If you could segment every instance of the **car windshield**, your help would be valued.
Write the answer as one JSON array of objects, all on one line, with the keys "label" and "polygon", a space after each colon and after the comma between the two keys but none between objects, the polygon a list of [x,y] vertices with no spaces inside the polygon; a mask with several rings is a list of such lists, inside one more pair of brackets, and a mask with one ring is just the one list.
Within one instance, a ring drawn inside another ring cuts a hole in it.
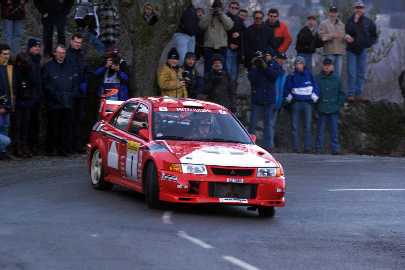
[{"label": "car windshield", "polygon": [[170,140],[197,141],[224,142],[251,144],[252,142],[249,136],[236,119],[230,114],[226,112],[219,113],[190,111],[176,111],[174,112],[170,111],[160,112],[161,111],[153,113],[153,133],[154,139],[159,140],[165,139]]}]

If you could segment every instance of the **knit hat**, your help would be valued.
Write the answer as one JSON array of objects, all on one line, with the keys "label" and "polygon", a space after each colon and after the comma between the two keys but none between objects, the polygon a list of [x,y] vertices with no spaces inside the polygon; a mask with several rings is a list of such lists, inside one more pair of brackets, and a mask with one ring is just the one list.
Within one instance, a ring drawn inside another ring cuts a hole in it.
[{"label": "knit hat", "polygon": [[178,52],[176,48],[173,47],[173,49],[172,47],[168,53],[167,59],[169,60],[171,59],[175,60],[179,60],[180,57]]},{"label": "knit hat", "polygon": [[295,65],[298,64],[304,64],[305,66],[305,59],[303,57],[299,56],[298,55],[295,59],[294,63]]},{"label": "knit hat", "polygon": [[214,54],[211,59],[211,64],[212,64],[216,61],[220,61],[222,64],[224,61],[224,59],[222,55],[218,54]]},{"label": "knit hat", "polygon": [[28,40],[27,47],[29,49],[33,48],[31,47],[39,46],[41,45],[41,41],[35,38],[31,38]]},{"label": "knit hat", "polygon": [[356,1],[354,5],[354,7],[363,7],[364,9],[365,5],[363,2],[363,1]]},{"label": "knit hat", "polygon": [[275,56],[276,54],[276,52],[273,48],[269,47],[270,48],[266,48],[264,51],[264,55],[268,55],[268,54],[272,56]]},{"label": "knit hat", "polygon": [[192,58],[194,58],[195,60],[196,56],[195,53],[191,52],[187,52],[185,56],[185,59]]},{"label": "knit hat", "polygon": [[323,65],[333,65],[333,60],[329,58],[325,58],[323,61]]},{"label": "knit hat", "polygon": [[288,58],[286,54],[281,52],[277,54],[277,58],[280,59],[287,60]]},{"label": "knit hat", "polygon": [[338,8],[335,6],[333,5],[329,7],[329,12],[333,12],[337,13],[338,12]]}]

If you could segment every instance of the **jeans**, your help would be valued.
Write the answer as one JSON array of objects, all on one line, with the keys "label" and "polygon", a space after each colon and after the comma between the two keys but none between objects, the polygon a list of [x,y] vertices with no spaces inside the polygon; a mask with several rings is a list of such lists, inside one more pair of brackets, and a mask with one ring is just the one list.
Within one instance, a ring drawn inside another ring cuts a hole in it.
[{"label": "jeans", "polygon": [[339,137],[339,127],[338,129],[339,114],[337,113],[331,114],[327,114],[319,113],[318,116],[318,120],[317,127],[318,125],[317,135],[316,150],[320,152],[324,151],[325,132],[325,128],[326,124],[328,124],[330,128],[331,144],[332,152],[336,153],[340,150]]},{"label": "jeans", "polygon": [[5,153],[6,151],[7,146],[10,145],[11,141],[9,137],[6,135],[2,133],[0,133],[0,153]]},{"label": "jeans", "polygon": [[224,69],[225,69],[227,65],[226,60],[226,54],[227,48],[225,47],[219,49],[215,49],[206,47],[204,49],[204,74],[210,73],[212,66],[211,60],[214,54],[218,54],[222,56],[223,60],[223,65]]},{"label": "jeans", "polygon": [[348,96],[361,96],[362,94],[365,81],[366,77],[367,67],[367,58],[368,56],[367,49],[364,49],[361,54],[355,54],[348,51],[347,56],[348,83]]},{"label": "jeans", "polygon": [[297,57],[298,56],[300,56],[304,58],[305,60],[305,65],[310,72],[312,72],[312,58],[313,54],[307,53],[298,53]]},{"label": "jeans", "polygon": [[226,52],[226,70],[232,81],[237,81],[239,73],[239,57],[237,49],[236,51],[228,48]]},{"label": "jeans", "polygon": [[292,126],[293,152],[300,152],[300,136],[299,132],[300,126],[301,116],[303,113],[304,119],[304,151],[311,151],[312,145],[312,104],[308,102],[300,101],[296,101],[291,105],[292,111]]},{"label": "jeans", "polygon": [[184,63],[184,59],[187,52],[195,52],[196,43],[196,39],[195,36],[190,36],[186,34],[182,33],[175,33],[173,37],[174,39],[174,44],[180,56],[179,63],[180,66],[183,66]]},{"label": "jeans", "polygon": [[95,34],[91,32],[87,32],[87,34],[86,34],[90,44],[92,44],[96,50],[99,54],[104,54],[105,50],[104,44],[103,43]]},{"label": "jeans", "polygon": [[343,56],[338,54],[328,54],[330,55],[325,55],[325,58],[328,58],[332,60],[334,64],[334,73],[340,78],[341,78],[343,63]]},{"label": "jeans", "polygon": [[5,37],[5,39],[7,43],[11,48],[12,53],[15,54],[19,52],[20,50],[21,40],[23,29],[23,20],[10,20],[4,19],[3,22],[3,33]]},{"label": "jeans", "polygon": [[48,17],[48,18],[42,20],[43,26],[43,32],[44,54],[47,55],[52,55],[53,45],[53,38],[54,28],[56,28],[57,32],[57,43],[65,45],[65,30],[66,22],[67,18],[62,15],[57,18],[52,18]]},{"label": "jeans", "polygon": [[264,114],[264,120],[263,124],[264,128],[264,139],[263,137],[264,144],[264,148],[269,149],[273,148],[273,126],[272,122],[275,109],[275,104],[263,105],[252,104],[252,109],[250,119],[250,121],[249,132],[254,135],[256,130],[259,114],[262,113]]}]

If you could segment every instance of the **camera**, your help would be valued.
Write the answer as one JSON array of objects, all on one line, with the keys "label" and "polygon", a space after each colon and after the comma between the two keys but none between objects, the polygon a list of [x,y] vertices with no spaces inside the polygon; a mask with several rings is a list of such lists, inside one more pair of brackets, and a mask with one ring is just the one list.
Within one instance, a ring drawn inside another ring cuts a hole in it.
[{"label": "camera", "polygon": [[6,106],[8,101],[6,97],[5,96],[1,96],[0,99],[0,107],[5,107]]},{"label": "camera", "polygon": [[221,11],[223,8],[223,4],[221,0],[214,0],[213,4],[212,5],[213,12],[213,16],[217,16],[220,15]]},{"label": "camera", "polygon": [[257,51],[255,54],[255,56],[253,64],[258,68],[262,68],[266,66],[265,60],[265,56],[262,51]]}]

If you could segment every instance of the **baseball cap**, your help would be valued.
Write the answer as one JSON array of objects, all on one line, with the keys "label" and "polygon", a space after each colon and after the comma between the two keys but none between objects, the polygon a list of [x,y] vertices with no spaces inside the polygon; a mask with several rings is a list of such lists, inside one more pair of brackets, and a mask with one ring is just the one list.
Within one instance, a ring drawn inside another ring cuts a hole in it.
[{"label": "baseball cap", "polygon": [[323,61],[323,65],[332,65],[333,64],[333,60],[329,58],[325,58]]}]

